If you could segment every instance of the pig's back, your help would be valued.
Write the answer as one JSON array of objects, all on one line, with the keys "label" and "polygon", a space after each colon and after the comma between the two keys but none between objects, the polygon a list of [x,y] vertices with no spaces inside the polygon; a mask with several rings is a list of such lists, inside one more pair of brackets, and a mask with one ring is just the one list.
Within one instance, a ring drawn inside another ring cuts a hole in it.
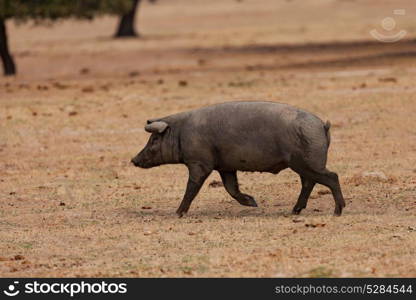
[{"label": "pig's back", "polygon": [[292,125],[301,111],[289,105],[270,102],[230,102],[196,110],[190,117],[192,125],[195,129],[195,133],[213,147],[217,163],[217,168],[225,170],[260,171],[274,172],[280,168],[292,150],[293,146],[293,141],[296,137]]}]

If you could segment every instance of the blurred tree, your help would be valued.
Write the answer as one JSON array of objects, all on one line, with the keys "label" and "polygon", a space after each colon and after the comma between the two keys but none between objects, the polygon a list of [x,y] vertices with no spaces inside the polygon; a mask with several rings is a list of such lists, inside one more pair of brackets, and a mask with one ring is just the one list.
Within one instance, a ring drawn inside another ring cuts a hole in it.
[{"label": "blurred tree", "polygon": [[[136,37],[139,35],[135,30],[134,25],[135,21],[135,17],[137,13],[137,8],[139,7],[141,0],[129,0],[132,2],[131,9],[124,14],[120,16],[120,19],[117,31],[115,35],[116,38],[123,37]],[[156,3],[157,0],[147,0],[151,3]]]},{"label": "blurred tree", "polygon": [[138,35],[137,34],[134,28],[135,17],[137,10],[137,8],[141,0],[132,0],[132,6],[130,10],[126,13],[121,16],[119,24],[115,37],[135,37]]},{"label": "blurred tree", "polygon": [[0,54],[3,64],[4,75],[13,75],[16,73],[16,69],[15,64],[13,60],[13,58],[10,54],[8,48],[8,42],[6,29],[5,20],[1,19],[0,20]]},{"label": "blurred tree", "polygon": [[6,28],[6,20],[13,19],[17,22],[25,22],[29,20],[34,20],[35,24],[43,22],[52,22],[61,19],[68,18],[91,19],[97,16],[106,14],[123,15],[132,11],[134,5],[137,6],[136,0],[0,0],[0,55],[3,62],[4,75],[14,75],[17,71],[12,57],[9,52],[7,31]]}]

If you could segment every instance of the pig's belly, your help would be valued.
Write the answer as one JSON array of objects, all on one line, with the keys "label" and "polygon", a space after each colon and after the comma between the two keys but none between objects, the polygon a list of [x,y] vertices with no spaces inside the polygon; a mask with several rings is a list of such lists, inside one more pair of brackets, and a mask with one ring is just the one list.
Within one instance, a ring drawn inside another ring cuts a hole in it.
[{"label": "pig's belly", "polygon": [[221,157],[218,162],[216,169],[220,171],[233,171],[235,170],[253,172],[268,172],[276,174],[282,170],[288,167],[287,162],[282,154],[278,153],[271,153],[267,151],[246,151],[238,149],[234,151],[229,151],[225,153],[222,153]]}]

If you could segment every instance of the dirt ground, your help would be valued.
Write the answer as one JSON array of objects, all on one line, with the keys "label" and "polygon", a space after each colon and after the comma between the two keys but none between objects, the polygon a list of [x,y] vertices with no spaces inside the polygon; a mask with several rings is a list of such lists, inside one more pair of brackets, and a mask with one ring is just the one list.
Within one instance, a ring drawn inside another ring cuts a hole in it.
[{"label": "dirt ground", "polygon": [[[386,1],[356,0],[278,1],[274,0],[208,1],[162,0],[157,6],[146,3],[140,8],[139,27],[142,39],[113,40],[117,19],[108,17],[89,22],[65,21],[51,27],[8,24],[11,46],[20,74],[14,78],[0,78],[0,277],[60,276],[131,277],[416,277],[416,61],[415,22],[416,6],[413,0]],[[172,165],[146,170],[133,167],[128,161],[146,144],[148,135],[143,129],[146,119],[231,100],[265,100],[289,103],[313,112],[332,123],[328,168],[339,174],[347,206],[342,217],[333,217],[334,201],[324,186],[316,186],[307,208],[298,217],[290,214],[300,190],[300,179],[291,170],[279,174],[239,173],[241,190],[257,198],[259,208],[242,207],[220,187],[210,187],[209,183],[220,178],[217,173],[211,175],[185,217],[179,220],[175,213],[185,189],[188,174],[184,166]],[[408,30],[406,38],[396,43],[381,43],[368,34],[373,28],[383,32],[380,21],[393,15],[399,29]],[[393,9],[406,9],[406,15],[394,16]]]}]

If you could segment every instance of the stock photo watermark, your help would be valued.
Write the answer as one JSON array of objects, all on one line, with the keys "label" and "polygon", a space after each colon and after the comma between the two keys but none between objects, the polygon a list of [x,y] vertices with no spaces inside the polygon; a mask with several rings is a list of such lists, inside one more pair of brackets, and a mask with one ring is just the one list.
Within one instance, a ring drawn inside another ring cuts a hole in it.
[{"label": "stock photo watermark", "polygon": [[[407,31],[402,29],[400,30],[397,29],[397,23],[395,17],[385,17],[381,22],[381,26],[384,32],[381,33],[376,29],[371,30],[370,33],[375,39],[381,42],[388,43],[392,43],[397,42],[403,39],[407,35]],[[406,16],[406,9],[396,9],[392,12],[394,16]]]},{"label": "stock photo watermark", "polygon": [[83,281],[79,282],[40,282],[35,280],[31,282],[27,282],[19,285],[19,281],[13,281],[13,283],[8,285],[3,291],[4,295],[11,297],[17,296],[21,293],[26,294],[64,294],[73,297],[78,294],[127,294],[127,283],[108,283],[104,281],[96,282],[92,283]]},{"label": "stock photo watermark", "polygon": [[18,283],[19,285],[19,281],[14,281],[13,284],[9,284],[5,290],[3,292],[4,294],[10,297],[17,296],[20,292],[17,288]]}]

